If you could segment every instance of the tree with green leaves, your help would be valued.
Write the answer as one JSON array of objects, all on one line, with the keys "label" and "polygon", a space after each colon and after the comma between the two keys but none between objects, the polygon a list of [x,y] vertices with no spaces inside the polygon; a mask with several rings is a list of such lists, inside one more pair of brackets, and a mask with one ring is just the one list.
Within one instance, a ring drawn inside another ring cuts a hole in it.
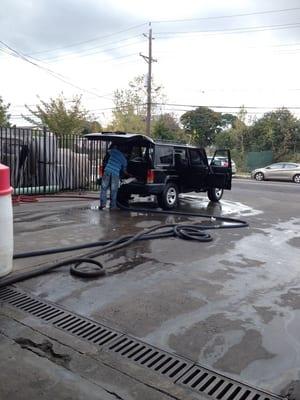
[{"label": "tree with green leaves", "polygon": [[230,124],[228,128],[220,132],[216,135],[215,142],[215,146],[218,148],[227,148],[231,150],[231,154],[235,161],[239,169],[245,169],[245,142],[247,138],[249,128],[246,124],[246,119],[247,113],[243,106],[235,117],[230,114],[229,120]]},{"label": "tree with green leaves", "polygon": [[193,142],[198,145],[204,147],[209,146],[214,144],[216,135],[233,124],[235,117],[230,114],[224,114],[216,112],[209,108],[201,106],[191,111],[186,112],[181,116],[180,120],[186,133],[190,136]]},{"label": "tree with green leaves", "polygon": [[10,108],[10,104],[5,104],[1,96],[0,97],[0,127],[9,127],[10,125],[9,118],[10,120],[10,115],[8,112],[9,106]]},{"label": "tree with green leaves", "polygon": [[[112,123],[109,125],[108,129],[137,133],[141,133],[145,132],[146,117],[147,109],[147,92],[145,82],[146,82],[145,75],[135,77],[132,81],[129,82],[128,88],[116,90],[114,94],[114,101],[115,107],[112,113],[113,117]],[[156,107],[156,103],[163,102],[165,98],[162,94],[162,87],[157,87],[153,89],[152,98],[152,113],[155,114]],[[156,84],[152,83],[152,87],[154,88]],[[152,121],[154,120],[155,116],[153,116]]]},{"label": "tree with green leaves", "polygon": [[164,114],[159,115],[161,116],[156,117],[153,123],[153,137],[156,138],[166,140],[175,140],[180,139],[181,129],[174,115],[170,113],[166,113]]},{"label": "tree with green leaves", "polygon": [[84,125],[82,133],[84,135],[89,133],[93,133],[100,132],[103,130],[102,125],[97,121],[93,120],[89,121],[87,120]]},{"label": "tree with green leaves", "polygon": [[274,159],[280,161],[289,154],[293,152],[295,153],[300,151],[299,135],[300,127],[299,121],[286,107],[278,110],[265,113],[263,117],[259,119],[251,126],[246,145],[248,150],[253,151],[273,150]]},{"label": "tree with green leaves", "polygon": [[90,119],[88,112],[83,107],[81,103],[81,96],[74,96],[72,101],[68,101],[61,93],[56,99],[51,98],[49,102],[44,101],[40,99],[40,104],[36,104],[35,109],[33,109],[26,105],[27,110],[31,113],[32,116],[23,116],[24,119],[38,127],[42,128],[46,126],[49,130],[57,135],[78,135],[82,134],[87,123]]}]

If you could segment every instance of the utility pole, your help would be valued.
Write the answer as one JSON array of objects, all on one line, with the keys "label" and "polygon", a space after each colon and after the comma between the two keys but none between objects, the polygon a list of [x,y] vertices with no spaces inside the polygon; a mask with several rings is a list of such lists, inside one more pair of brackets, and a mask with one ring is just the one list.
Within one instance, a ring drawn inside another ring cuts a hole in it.
[{"label": "utility pole", "polygon": [[157,60],[152,58],[152,31],[151,22],[149,22],[149,31],[148,35],[144,34],[144,36],[148,37],[148,56],[146,56],[140,53],[140,55],[148,64],[147,86],[147,105],[146,126],[146,135],[150,137],[151,131],[151,104],[152,106],[151,96],[152,86],[151,88],[152,68],[152,62],[157,62]]}]

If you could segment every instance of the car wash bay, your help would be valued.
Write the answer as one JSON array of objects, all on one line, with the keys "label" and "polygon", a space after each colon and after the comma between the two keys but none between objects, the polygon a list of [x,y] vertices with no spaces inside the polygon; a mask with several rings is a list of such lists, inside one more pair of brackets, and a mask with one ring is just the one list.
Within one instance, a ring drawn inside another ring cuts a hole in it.
[{"label": "car wash bay", "polygon": [[[12,304],[4,301],[1,310],[1,350],[6,357],[1,357],[2,395],[13,395],[15,399],[24,397],[24,392],[36,399],[42,392],[45,398],[65,398],[68,393],[73,398],[177,398],[200,398],[198,371],[203,367],[232,379],[280,395],[287,387],[296,389],[300,365],[300,341],[299,337],[300,309],[299,269],[300,245],[299,186],[285,183],[259,183],[243,180],[235,180],[231,191],[219,205],[210,205],[205,197],[193,193],[182,198],[180,209],[213,215],[229,216],[248,220],[249,228],[211,232],[214,239],[211,243],[195,243],[172,238],[135,243],[130,247],[102,257],[103,264],[113,272],[110,276],[94,280],[86,280],[70,276],[67,268],[17,284],[12,290],[18,291],[29,307],[34,300],[51,309],[48,318],[44,319]],[[14,207],[15,252],[71,245],[106,238],[112,238],[162,223],[187,222],[186,218],[151,214],[99,211],[95,208],[98,201],[60,198],[44,198],[35,203],[24,203]],[[138,363],[125,355],[144,347],[170,367],[171,374],[152,367],[150,362]],[[15,261],[15,268],[21,270],[52,260],[68,257],[65,253]],[[109,342],[92,343],[93,332],[103,332]],[[76,325],[72,332],[61,328],[71,326],[72,318],[78,318],[77,331],[82,328],[83,335],[76,337]],[[248,395],[244,386],[240,391],[246,399]],[[51,323],[51,313],[56,316],[56,323]],[[210,384],[210,374],[202,379]]]}]

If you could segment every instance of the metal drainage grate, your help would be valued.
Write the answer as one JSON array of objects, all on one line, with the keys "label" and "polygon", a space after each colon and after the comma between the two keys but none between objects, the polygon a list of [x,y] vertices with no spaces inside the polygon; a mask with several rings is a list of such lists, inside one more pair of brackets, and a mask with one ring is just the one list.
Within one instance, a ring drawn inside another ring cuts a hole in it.
[{"label": "metal drainage grate", "polygon": [[196,392],[205,394],[210,397],[219,400],[266,400],[283,399],[279,396],[277,396],[236,381],[229,378],[213,372],[203,367],[196,365],[175,383],[177,383],[189,388]]},{"label": "metal drainage grate", "polygon": [[282,400],[283,398],[224,376],[193,362],[166,352],[111,329],[103,325],[72,313],[51,303],[37,299],[21,290],[10,287],[0,289],[0,300],[54,325],[56,327],[91,343],[102,346],[104,350],[110,352],[160,374],[173,382],[208,398],[216,400]]},{"label": "metal drainage grate", "polygon": [[106,327],[105,326],[62,309],[50,303],[39,300],[30,295],[13,288],[8,287],[0,290],[0,300],[7,302],[11,305],[45,321],[51,323],[56,327],[62,330],[99,346],[102,346],[121,336],[122,334]]},{"label": "metal drainage grate", "polygon": [[124,335],[123,337],[117,339],[113,342],[106,346],[107,350],[115,353],[122,357],[132,361],[142,366],[152,370],[174,381],[182,376],[193,366],[193,363],[175,356],[130,337]]}]

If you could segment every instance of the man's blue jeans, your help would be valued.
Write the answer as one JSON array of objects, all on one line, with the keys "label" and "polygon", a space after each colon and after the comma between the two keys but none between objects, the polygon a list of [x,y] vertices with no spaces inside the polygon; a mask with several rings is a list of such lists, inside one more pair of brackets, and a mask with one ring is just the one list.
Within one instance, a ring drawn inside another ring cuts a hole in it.
[{"label": "man's blue jeans", "polygon": [[100,201],[100,207],[104,207],[106,206],[107,198],[107,191],[109,187],[110,189],[110,208],[116,208],[117,206],[117,194],[119,186],[119,176],[111,174],[112,173],[104,173],[101,184]]}]

